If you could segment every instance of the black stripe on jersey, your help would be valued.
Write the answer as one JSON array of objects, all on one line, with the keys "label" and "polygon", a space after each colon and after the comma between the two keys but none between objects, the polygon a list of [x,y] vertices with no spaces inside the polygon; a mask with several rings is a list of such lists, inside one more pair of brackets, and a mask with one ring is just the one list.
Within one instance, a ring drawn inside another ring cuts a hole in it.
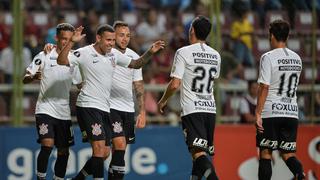
[{"label": "black stripe on jersey", "polygon": [[286,56],[289,56],[289,54],[286,49],[287,48],[283,48],[284,53],[285,51]]}]

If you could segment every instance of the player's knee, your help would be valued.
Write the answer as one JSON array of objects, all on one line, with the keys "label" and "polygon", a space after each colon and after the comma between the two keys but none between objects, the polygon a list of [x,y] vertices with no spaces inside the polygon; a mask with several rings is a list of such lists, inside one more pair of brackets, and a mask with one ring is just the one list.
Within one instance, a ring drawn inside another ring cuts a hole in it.
[{"label": "player's knee", "polygon": [[287,161],[289,158],[294,157],[297,155],[294,153],[287,153],[281,152],[281,156],[284,161]]},{"label": "player's knee", "polygon": [[126,141],[125,137],[121,136],[123,137],[117,137],[112,139],[114,147],[112,147],[116,150],[125,150],[126,148]]},{"label": "player's knee", "polygon": [[272,150],[268,149],[263,149],[262,151],[261,149],[259,153],[260,159],[272,159]]},{"label": "player's knee", "polygon": [[95,142],[97,143],[92,143],[93,155],[93,156],[98,157],[104,157],[108,154],[107,150],[108,151],[105,145],[103,144],[105,143]]},{"label": "player's knee", "polygon": [[49,147],[53,147],[54,145],[54,139],[50,138],[44,138],[46,139],[42,139],[41,142],[41,146]]}]

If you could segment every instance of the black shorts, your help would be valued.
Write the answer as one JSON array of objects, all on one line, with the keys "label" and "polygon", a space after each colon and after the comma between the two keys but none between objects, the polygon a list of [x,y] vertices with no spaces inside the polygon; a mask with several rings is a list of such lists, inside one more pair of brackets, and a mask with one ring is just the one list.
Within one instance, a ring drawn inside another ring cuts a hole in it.
[{"label": "black shorts", "polygon": [[193,113],[182,117],[182,126],[185,137],[186,143],[190,152],[191,152],[191,150],[195,148],[200,149],[206,151],[209,155],[213,155],[214,153],[214,148],[213,141],[214,137],[215,121],[215,114],[211,113]]},{"label": "black shorts", "polygon": [[110,109],[110,117],[112,133],[112,138],[123,136],[125,136],[127,144],[131,144],[135,143],[135,128],[134,113],[132,112],[119,111],[114,109]]},{"label": "black shorts", "polygon": [[107,146],[110,146],[111,136],[111,132],[109,118],[109,113],[95,108],[83,107],[76,106],[76,109],[77,119],[82,135],[82,140],[83,142],[94,141],[105,140]]},{"label": "black shorts", "polygon": [[46,114],[36,114],[35,116],[36,120],[36,124],[38,136],[37,142],[40,144],[42,139],[49,138],[54,139],[54,143],[57,148],[63,148],[68,147],[74,145],[74,134],[71,120],[62,120],[58,119]]},{"label": "black shorts", "polygon": [[278,117],[274,118],[264,118],[262,119],[263,123],[262,125],[264,129],[264,132],[262,133],[257,132],[256,137],[256,145],[261,149],[259,150],[267,149],[274,150],[278,150],[282,152],[296,152],[296,143],[297,133],[298,123],[298,119],[294,118],[282,117],[284,118]]}]

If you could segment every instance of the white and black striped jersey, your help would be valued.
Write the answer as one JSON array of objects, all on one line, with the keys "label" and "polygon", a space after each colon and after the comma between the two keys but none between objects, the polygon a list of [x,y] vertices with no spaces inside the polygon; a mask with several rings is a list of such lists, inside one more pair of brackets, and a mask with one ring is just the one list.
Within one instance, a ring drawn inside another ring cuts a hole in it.
[{"label": "white and black striped jersey", "polygon": [[55,118],[63,120],[71,120],[70,108],[69,103],[69,96],[72,83],[77,84],[81,83],[81,76],[76,66],[66,66],[57,64],[57,59],[58,55],[55,48],[50,51],[50,53],[46,54],[43,52],[41,52],[35,56],[32,62],[26,70],[33,75],[35,75],[37,71],[40,71],[42,78],[40,82],[40,90],[36,106],[35,113],[38,114],[42,113],[47,114]]},{"label": "white and black striped jersey", "polygon": [[269,89],[265,104],[262,113],[262,118],[277,117],[289,117],[298,118],[298,109],[296,91],[298,86],[299,80],[300,75],[302,70],[302,62],[300,56],[291,50],[287,48],[277,48],[266,53],[261,56],[260,63],[258,83],[269,85]]},{"label": "white and black striped jersey", "polygon": [[[137,81],[143,80],[142,75],[142,69],[135,69],[123,67],[117,65],[114,72],[113,77],[112,88],[111,86],[110,104],[111,108],[116,110],[130,112],[134,112],[134,108],[133,89],[132,82]],[[126,48],[126,50],[124,54],[131,58],[132,59],[138,59],[139,55],[129,48]]]},{"label": "white and black striped jersey", "polygon": [[187,46],[183,47],[177,50],[174,58],[174,62],[172,68],[171,76],[182,80],[181,95],[180,101],[182,109],[182,116],[192,113],[201,112],[216,113],[216,106],[214,97],[213,93],[214,79],[218,78],[220,73],[220,69],[221,59],[220,54],[215,50],[207,45],[203,43],[197,43]]},{"label": "white and black striped jersey", "polygon": [[112,82],[113,73],[116,65],[126,67],[131,63],[131,58],[123,54],[118,50],[113,48],[110,53],[103,55],[99,54],[94,48],[93,45],[89,45],[75,51],[68,56],[69,62],[71,65],[75,65],[79,66],[80,72],[82,76],[83,82],[83,86],[78,96],[76,105],[82,107],[90,107],[99,109],[106,112],[110,112],[110,94]]}]

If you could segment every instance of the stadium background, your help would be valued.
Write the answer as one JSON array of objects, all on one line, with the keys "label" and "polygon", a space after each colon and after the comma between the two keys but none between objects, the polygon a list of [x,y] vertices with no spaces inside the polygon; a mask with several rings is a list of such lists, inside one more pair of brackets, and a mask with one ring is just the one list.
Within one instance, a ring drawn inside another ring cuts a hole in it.
[{"label": "stadium background", "polygon": [[[45,43],[53,43],[54,27],[58,22],[68,22],[76,26],[81,25],[85,26],[86,39],[78,45],[81,46],[94,42],[95,29],[100,22],[110,24],[119,19],[130,24],[132,35],[130,47],[138,52],[143,52],[153,38],[166,40],[168,44],[167,48],[155,56],[144,69],[148,128],[137,131],[137,143],[131,146],[127,154],[128,174],[127,179],[188,179],[191,166],[191,160],[187,153],[179,125],[179,97],[175,96],[170,102],[166,114],[160,115],[156,110],[156,104],[167,83],[174,52],[178,48],[187,44],[187,33],[191,19],[200,13],[211,18],[214,26],[208,42],[211,46],[219,50],[222,56],[222,76],[215,85],[218,111],[215,141],[216,155],[214,159],[218,175],[223,179],[257,179],[257,164],[255,144],[255,130],[253,125],[240,123],[239,107],[241,98],[247,93],[247,81],[257,79],[257,67],[260,55],[269,50],[267,26],[270,21],[280,18],[290,21],[293,29],[287,46],[297,52],[303,59],[303,69],[298,90],[298,99],[300,111],[300,124],[298,142],[298,153],[305,167],[308,179],[315,179],[320,176],[320,68],[320,41],[319,20],[320,4],[319,0],[163,0],[95,0],[91,1],[81,0],[0,0],[0,179],[34,179],[35,161],[39,146],[35,143],[36,135],[34,128],[34,111],[38,90],[38,84],[22,85],[22,77],[24,70],[35,54],[42,50]],[[231,36],[233,24],[243,12],[248,12],[248,20],[254,29],[252,36],[252,54],[256,65],[245,64],[234,55],[235,41]],[[88,145],[80,143],[78,126],[75,126],[76,144],[72,149],[74,155],[69,162],[68,178],[79,170],[90,152]],[[280,160],[278,154],[274,153],[273,179],[290,179],[290,172]],[[73,116],[77,92],[74,88],[71,94],[71,107]]]}]

